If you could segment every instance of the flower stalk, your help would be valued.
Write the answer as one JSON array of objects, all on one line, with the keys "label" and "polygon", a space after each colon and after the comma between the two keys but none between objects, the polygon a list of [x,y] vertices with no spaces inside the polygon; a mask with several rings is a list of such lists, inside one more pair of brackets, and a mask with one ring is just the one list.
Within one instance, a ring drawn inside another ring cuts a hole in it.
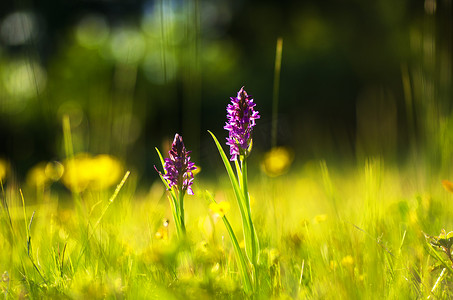
[{"label": "flower stalk", "polygon": [[[235,97],[231,97],[231,102],[227,107],[227,121],[224,127],[229,133],[226,144],[230,147],[230,160],[226,156],[220,144],[214,134],[209,131],[217,147],[231,182],[234,191],[241,215],[245,245],[246,255],[249,264],[248,273],[253,283],[253,288],[255,292],[258,287],[258,282],[257,275],[259,256],[259,241],[254,226],[251,215],[250,197],[248,192],[247,169],[247,158],[252,149],[252,132],[255,125],[255,120],[260,118],[259,112],[254,110],[255,104],[252,99],[242,87]],[[235,161],[236,173],[235,175],[229,161]],[[247,292],[247,278],[244,277],[243,282]],[[237,253],[239,260],[239,255],[243,255],[241,251],[240,254]],[[241,259],[246,259],[242,256]]]},{"label": "flower stalk", "polygon": [[169,158],[163,159],[161,154],[157,148],[156,149],[165,173],[162,173],[155,168],[166,188],[170,192],[169,200],[178,236],[180,238],[184,237],[186,232],[184,210],[184,197],[186,192],[190,195],[194,195],[193,191],[191,187],[193,183],[193,172],[197,169],[192,161],[190,161],[190,155],[191,151],[186,151],[186,150],[182,137],[178,134],[176,134],[169,153]]}]

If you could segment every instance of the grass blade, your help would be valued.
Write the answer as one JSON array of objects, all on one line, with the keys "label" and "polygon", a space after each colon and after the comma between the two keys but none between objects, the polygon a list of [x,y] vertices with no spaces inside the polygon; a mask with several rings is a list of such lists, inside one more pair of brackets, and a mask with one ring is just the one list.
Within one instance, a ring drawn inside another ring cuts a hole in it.
[{"label": "grass blade", "polygon": [[[225,215],[223,215],[222,218],[231,240],[237,260],[238,265],[240,272],[242,276],[242,280],[244,285],[244,289],[247,294],[251,293],[253,291],[252,286],[252,282],[250,274],[247,267],[247,263],[243,253],[240,248],[239,244],[230,223],[229,222]],[[208,196],[212,202],[217,203],[211,194],[207,190],[206,192]]]},{"label": "grass blade", "polygon": [[428,253],[430,255],[442,264],[450,273],[451,274],[453,274],[453,269],[451,265],[443,259],[443,258],[434,248],[427,240],[426,244],[428,247],[429,248]]},{"label": "grass blade", "polygon": [[277,40],[276,49],[275,65],[274,72],[273,98],[272,103],[272,123],[271,138],[272,148],[276,147],[277,143],[277,133],[278,111],[278,100],[280,81],[280,76],[281,66],[282,54],[283,40],[280,36]]},{"label": "grass blade", "polygon": [[[215,136],[212,132],[208,130],[214,140],[220,155],[224,164],[235,194],[239,207],[241,215],[243,227],[245,244],[246,244],[246,252],[251,260],[253,251],[251,243],[248,241],[251,241],[251,229],[249,221],[248,211],[246,205],[243,193],[235,176],[234,172],[228,159],[220,144]],[[238,176],[242,177],[242,172],[240,172],[238,167]]]}]

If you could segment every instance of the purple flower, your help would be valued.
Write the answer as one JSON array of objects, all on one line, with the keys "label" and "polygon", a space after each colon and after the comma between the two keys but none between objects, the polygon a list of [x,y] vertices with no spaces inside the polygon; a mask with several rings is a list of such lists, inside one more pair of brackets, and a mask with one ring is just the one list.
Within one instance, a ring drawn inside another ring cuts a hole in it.
[{"label": "purple flower", "polygon": [[186,151],[182,138],[179,134],[175,134],[174,140],[172,144],[171,149],[169,152],[169,158],[165,158],[164,161],[165,161],[164,168],[166,172],[163,176],[168,182],[170,187],[175,186],[180,192],[184,192],[187,190],[188,194],[192,195],[194,194],[191,188],[193,181],[193,175],[192,171],[196,170],[195,164],[190,161],[190,155],[191,151]]},{"label": "purple flower", "polygon": [[224,129],[229,130],[229,136],[227,139],[227,143],[230,147],[231,162],[232,161],[236,160],[238,155],[246,155],[250,144],[252,131],[255,124],[255,120],[260,118],[259,112],[254,110],[255,103],[253,103],[253,100],[242,87],[235,98],[231,96],[231,103],[227,107],[227,121]]}]

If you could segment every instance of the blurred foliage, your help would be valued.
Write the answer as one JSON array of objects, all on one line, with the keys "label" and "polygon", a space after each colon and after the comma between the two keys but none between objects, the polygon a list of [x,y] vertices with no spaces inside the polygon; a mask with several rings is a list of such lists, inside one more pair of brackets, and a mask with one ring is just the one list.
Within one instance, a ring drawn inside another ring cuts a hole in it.
[{"label": "blurred foliage", "polygon": [[[311,298],[365,299],[372,298],[392,299],[399,298],[450,298],[453,292],[451,285],[451,255],[452,233],[439,228],[452,228],[451,193],[442,189],[438,177],[424,178],[423,166],[418,166],[416,173],[409,167],[402,169],[384,165],[383,160],[374,159],[359,168],[335,169],[325,163],[309,162],[302,168],[274,178],[263,175],[250,181],[250,193],[255,200],[251,204],[261,245],[257,298]],[[195,196],[187,197],[187,241],[178,241],[164,187],[157,181],[146,194],[135,190],[136,178],[130,177],[112,199],[113,187],[102,190],[90,185],[81,193],[80,206],[65,204],[65,194],[58,193],[56,185],[24,192],[23,197],[14,186],[8,185],[1,198],[0,221],[0,246],[4,253],[0,257],[0,292],[8,298],[40,298],[45,297],[71,299],[87,298],[98,299],[104,298],[227,299],[244,297],[232,247],[220,217],[226,214],[235,229],[241,226],[238,205],[229,205],[234,198],[227,180],[196,181]],[[203,189],[214,181],[216,205],[209,205],[211,199]],[[235,235],[242,236],[240,228]],[[43,169],[41,164],[34,169]]]},{"label": "blurred foliage", "polygon": [[[226,215],[235,228],[240,228],[239,212],[225,178],[215,148],[206,131],[211,130],[223,141],[228,99],[244,84],[253,96],[262,117],[257,123],[250,166],[250,184],[251,206],[262,249],[259,270],[260,298],[328,298],[353,299],[382,298],[451,298],[451,232],[441,228],[452,228],[453,135],[452,76],[452,0],[398,1],[267,1],[226,0],[46,1],[0,1],[0,250],[0,291],[7,298],[155,298],[164,299],[243,298],[233,251],[219,217]],[[174,132],[182,134],[196,164],[204,169],[194,184],[195,196],[187,199],[188,242],[177,243],[164,188],[160,182],[138,185],[143,180],[158,179],[153,167],[159,161],[152,148],[157,147],[167,152]],[[275,42],[281,36],[283,42],[276,146],[271,140]],[[71,135],[73,151],[64,145],[62,118],[67,115],[66,139]],[[218,205],[210,205],[205,189],[212,190]],[[132,170],[117,187],[125,168]]]},{"label": "blurred foliage", "polygon": [[94,157],[88,154],[83,153],[79,153],[74,158],[66,160],[64,163],[65,172],[62,178],[64,185],[74,192],[81,192],[88,188],[94,190],[104,189],[118,183],[119,180],[123,172],[122,164],[114,157],[107,155],[98,155]]},{"label": "blurred foliage", "polygon": [[206,130],[220,134],[229,97],[243,84],[251,92],[263,116],[255,135],[255,148],[262,153],[270,149],[272,87],[275,43],[278,37],[284,38],[277,143],[295,149],[297,163],[314,158],[347,161],[362,161],[370,155],[382,155],[390,161],[404,161],[416,149],[415,157],[427,157],[435,168],[452,165],[449,150],[453,145],[450,135],[451,97],[451,1],[426,0],[422,3],[384,0],[373,2],[348,0],[344,2],[282,1],[208,1],[140,0],[131,2],[111,1],[55,1],[0,4],[0,138],[3,142],[0,156],[11,160],[20,178],[38,161],[63,160],[61,123],[62,115],[69,115],[72,126],[75,152],[109,153],[136,167],[144,177],[150,176],[157,158],[149,154],[154,146],[167,146],[172,135],[178,131],[194,151],[194,161],[203,158],[209,164],[213,156]]}]

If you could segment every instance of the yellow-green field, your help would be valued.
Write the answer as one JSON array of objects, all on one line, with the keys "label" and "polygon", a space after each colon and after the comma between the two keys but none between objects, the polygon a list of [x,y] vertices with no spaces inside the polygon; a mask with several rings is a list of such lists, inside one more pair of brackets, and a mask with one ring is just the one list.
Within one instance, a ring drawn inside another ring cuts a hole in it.
[{"label": "yellow-green field", "polygon": [[[6,176],[3,181],[0,240],[0,271],[2,275],[0,287],[4,299],[26,298],[117,299],[201,299],[222,298],[235,299],[247,297],[263,298],[336,299],[379,299],[450,298],[453,294],[447,278],[451,277],[451,263],[443,252],[428,244],[423,233],[439,236],[442,228],[451,228],[453,195],[442,187],[441,179],[431,175],[420,165],[409,165],[398,168],[378,158],[373,158],[356,167],[330,168],[325,162],[311,161],[278,177],[270,177],[259,171],[259,166],[251,165],[256,171],[250,182],[252,214],[261,245],[256,292],[249,296],[244,293],[230,239],[218,215],[211,210],[206,190],[213,194],[217,201],[230,202],[232,208],[226,212],[238,239],[242,240],[241,220],[235,199],[226,176],[208,180],[203,178],[203,171],[195,177],[194,196],[185,196],[187,237],[183,242],[177,239],[166,191],[159,180],[146,189],[136,189],[137,176],[132,172],[122,186],[115,188],[122,176],[109,189],[90,185],[71,194],[46,180],[32,188],[24,183],[23,197],[19,185]],[[88,174],[96,171],[105,178],[110,176],[92,167],[82,171]]]},{"label": "yellow-green field", "polygon": [[306,1],[206,1],[202,0],[50,1],[0,1],[0,299],[415,299],[453,299],[453,104],[453,42],[451,1]]}]

